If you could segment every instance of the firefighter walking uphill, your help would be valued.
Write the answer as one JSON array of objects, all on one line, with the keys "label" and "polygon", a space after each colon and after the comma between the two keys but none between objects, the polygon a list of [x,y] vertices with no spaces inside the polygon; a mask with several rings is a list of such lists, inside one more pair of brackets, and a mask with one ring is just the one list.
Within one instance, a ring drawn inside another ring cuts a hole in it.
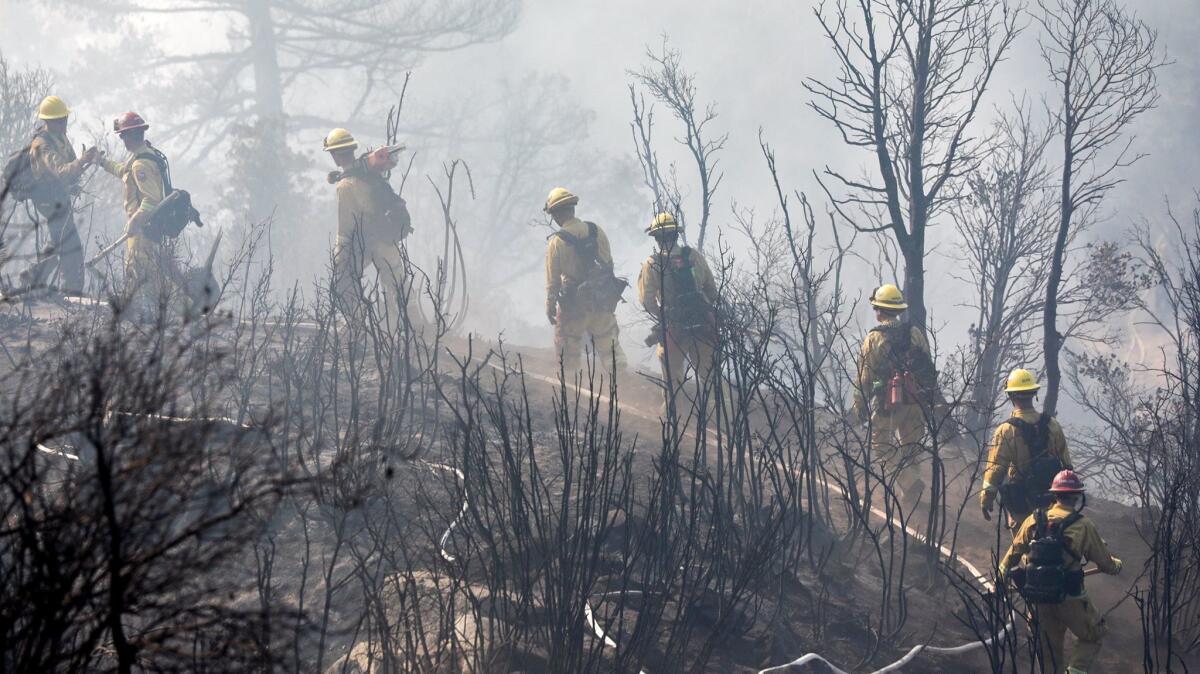
[{"label": "firefighter walking uphill", "polygon": [[[1049,490],[1055,499],[1052,506],[1035,510],[1021,525],[1008,551],[999,562],[999,578],[1012,581],[1029,606],[1039,641],[1039,657],[1043,672],[1085,674],[1096,659],[1107,631],[1106,625],[1085,591],[1083,564],[1087,561],[1094,562],[1100,571],[1112,575],[1120,574],[1123,565],[1121,560],[1111,555],[1095,524],[1080,512],[1086,504],[1085,485],[1072,470],[1063,470],[1055,477]],[[1068,661],[1064,653],[1065,634],[1069,630],[1077,639]]]},{"label": "firefighter walking uphill", "polygon": [[989,521],[998,494],[1007,516],[1008,527],[1014,534],[1035,508],[1042,506],[1054,476],[1064,469],[1071,468],[1071,458],[1062,428],[1055,419],[1036,410],[1033,403],[1040,387],[1031,371],[1015,368],[1008,378],[1005,390],[1013,406],[1012,416],[996,428],[989,451],[980,497],[981,512]]},{"label": "firefighter walking uphill", "polygon": [[[656,326],[646,343],[656,345],[664,382],[665,412],[669,413],[678,402],[681,394],[693,403],[699,401],[714,382],[717,335],[716,308],[718,295],[714,276],[703,255],[679,241],[682,228],[672,214],[660,213],[645,231],[656,240],[657,250],[643,262],[638,283],[639,301]],[[694,386],[685,388],[689,371],[695,377]]]},{"label": "firefighter walking uphill", "polygon": [[557,187],[550,191],[543,208],[559,229],[549,236],[546,253],[546,313],[548,321],[554,326],[556,353],[565,374],[569,376],[581,367],[581,353],[585,346],[585,339],[598,368],[620,371],[627,362],[619,341],[619,328],[614,313],[627,283],[614,276],[612,255],[609,240],[603,229],[593,222],[584,221],[575,216],[579,198],[565,188]]},{"label": "firefighter walking uphill", "polygon": [[854,401],[854,413],[862,422],[869,422],[872,460],[887,483],[897,485],[906,506],[917,504],[926,487],[921,477],[922,442],[927,428],[926,420],[936,394],[936,373],[931,359],[929,345],[921,328],[900,320],[908,306],[900,289],[892,284],[884,284],[873,292],[870,299],[878,325],[870,330],[861,347]]}]

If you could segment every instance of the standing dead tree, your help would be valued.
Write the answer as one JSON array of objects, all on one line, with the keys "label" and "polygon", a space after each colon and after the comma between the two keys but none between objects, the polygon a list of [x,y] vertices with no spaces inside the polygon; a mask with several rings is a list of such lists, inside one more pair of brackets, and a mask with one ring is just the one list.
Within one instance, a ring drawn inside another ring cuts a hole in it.
[{"label": "standing dead tree", "polygon": [[1139,507],[1139,533],[1152,552],[1134,597],[1142,614],[1145,672],[1187,670],[1187,663],[1200,649],[1200,565],[1197,554],[1200,537],[1200,485],[1195,478],[1200,462],[1196,449],[1200,444],[1200,235],[1200,209],[1194,209],[1186,221],[1169,212],[1170,225],[1153,234],[1148,227],[1137,232],[1138,259],[1147,271],[1152,291],[1141,298],[1135,312],[1146,338],[1161,346],[1144,354],[1141,362],[1126,363],[1116,357],[1087,356],[1070,359],[1066,375],[1071,395],[1101,422],[1100,428],[1081,442],[1090,471],[1116,492],[1126,494]]},{"label": "standing dead tree", "polygon": [[[309,0],[72,0],[73,4],[105,16],[209,19],[227,25],[228,42],[206,51],[186,51],[155,54],[144,64],[155,77],[191,69],[207,89],[204,96],[189,98],[202,101],[172,128],[190,141],[182,150],[202,160],[253,113],[264,152],[284,147],[287,131],[369,123],[377,96],[395,96],[401,77],[426,54],[452,50],[503,37],[515,26],[519,3],[512,0],[352,0],[340,3]],[[325,103],[327,96],[306,96],[302,94],[328,90],[328,81],[336,81],[347,91],[345,102],[333,117],[320,106],[297,106],[298,102]],[[278,197],[266,190],[257,197],[253,218],[267,217]],[[260,178],[260,184],[286,188],[289,177],[277,173],[273,179]]]},{"label": "standing dead tree", "polygon": [[[1042,0],[1040,20],[1043,28],[1042,54],[1057,89],[1057,121],[1062,138],[1061,189],[1057,229],[1045,293],[1043,332],[1046,384],[1045,412],[1052,415],[1056,409],[1061,379],[1060,354],[1067,334],[1059,331],[1059,302],[1069,244],[1073,235],[1091,223],[1104,196],[1123,180],[1118,173],[1144,156],[1130,152],[1134,138],[1124,136],[1129,126],[1138,116],[1155,106],[1159,98],[1155,73],[1164,62],[1157,50],[1157,32],[1110,0]],[[1092,295],[1104,295],[1104,287],[1091,288]]]},{"label": "standing dead tree", "polygon": [[810,105],[819,115],[833,123],[847,145],[873,153],[878,174],[856,179],[826,166],[824,176],[840,187],[841,197],[822,181],[838,214],[862,232],[891,235],[905,262],[904,289],[909,306],[908,315],[913,323],[924,328],[927,314],[924,296],[926,240],[929,224],[959,197],[961,181],[981,160],[978,144],[969,133],[994,72],[1018,33],[1021,5],[975,0],[863,0],[854,3],[838,0],[829,6],[823,4],[814,11],[838,61],[839,74],[828,80],[809,78],[804,85],[814,98]]},{"label": "standing dead tree", "polygon": [[968,195],[953,206],[953,216],[962,240],[961,248],[966,266],[964,280],[974,286],[977,315],[971,328],[972,390],[963,422],[979,448],[983,447],[994,416],[1004,364],[1024,362],[1032,348],[1037,319],[1042,310],[1041,301],[1054,231],[1054,198],[1050,169],[1045,162],[1045,153],[1053,132],[1036,128],[1025,105],[1002,117],[997,121],[992,148],[984,163],[967,175]]},{"label": "standing dead tree", "polygon": [[[711,213],[713,198],[724,175],[718,169],[719,161],[716,156],[724,147],[729,134],[709,135],[708,125],[717,117],[716,104],[710,103],[702,108],[696,98],[695,76],[682,67],[680,50],[670,48],[665,36],[659,52],[647,48],[646,55],[649,63],[641,70],[629,74],[658,101],[664,104],[683,126],[684,136],[676,140],[686,147],[695,163],[700,187],[700,221],[697,229],[696,248],[702,251]],[[664,180],[658,165],[657,156],[651,144],[653,118],[652,107],[647,107],[644,98],[638,96],[632,84],[630,90],[634,116],[633,135],[637,153],[648,185],[654,194],[656,210],[672,210],[682,226],[686,225],[674,164],[670,168],[670,182]]]}]

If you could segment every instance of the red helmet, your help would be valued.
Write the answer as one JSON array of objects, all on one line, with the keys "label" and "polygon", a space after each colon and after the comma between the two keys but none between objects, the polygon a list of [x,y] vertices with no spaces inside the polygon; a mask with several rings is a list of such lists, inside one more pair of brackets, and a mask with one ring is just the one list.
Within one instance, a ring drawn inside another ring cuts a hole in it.
[{"label": "red helmet", "polygon": [[113,121],[113,129],[117,134],[121,134],[130,131],[142,129],[146,129],[150,126],[138,113],[131,111],[125,113]]},{"label": "red helmet", "polygon": [[1057,493],[1081,493],[1086,491],[1082,480],[1070,469],[1061,471],[1055,476],[1049,489],[1050,492]]}]

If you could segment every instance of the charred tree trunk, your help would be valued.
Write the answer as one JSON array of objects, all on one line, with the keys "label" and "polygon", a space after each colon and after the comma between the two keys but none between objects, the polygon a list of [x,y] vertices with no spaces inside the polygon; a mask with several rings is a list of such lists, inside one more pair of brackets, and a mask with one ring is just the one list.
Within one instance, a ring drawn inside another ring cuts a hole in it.
[{"label": "charred tree trunk", "polygon": [[[285,147],[287,130],[283,106],[283,87],[276,40],[276,26],[272,17],[271,0],[250,0],[246,8],[246,16],[249,23],[254,77],[254,94],[256,121],[256,143],[260,145],[258,152],[270,155]],[[289,177],[280,162],[262,162],[258,169],[267,173],[256,180],[248,200],[251,207],[250,218],[255,221],[267,218],[273,213],[279,201],[288,194]]]},{"label": "charred tree trunk", "polygon": [[1073,141],[1072,119],[1067,119],[1068,130],[1065,140],[1065,159],[1062,174],[1060,220],[1049,271],[1043,314],[1043,343],[1045,375],[1045,398],[1043,414],[1055,415],[1061,382],[1060,353],[1063,340],[1057,329],[1058,300],[1074,208],[1071,196],[1071,189],[1073,158],[1071,149]]}]

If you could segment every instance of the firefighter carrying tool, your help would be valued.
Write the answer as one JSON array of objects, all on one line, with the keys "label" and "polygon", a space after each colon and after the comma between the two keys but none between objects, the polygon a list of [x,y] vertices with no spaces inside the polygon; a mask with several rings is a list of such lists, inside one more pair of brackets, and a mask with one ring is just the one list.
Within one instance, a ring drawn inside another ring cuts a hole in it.
[{"label": "firefighter carrying tool", "polygon": [[[638,284],[639,301],[656,325],[646,345],[656,344],[664,381],[665,411],[669,411],[680,393],[684,393],[694,404],[714,382],[717,335],[716,309],[718,297],[716,282],[703,254],[678,242],[682,229],[674,216],[668,213],[660,213],[645,231],[656,240],[657,250],[643,262]],[[684,391],[689,366],[695,377],[695,390]]]},{"label": "firefighter carrying tool", "polygon": [[917,503],[925,488],[921,475],[922,442],[936,397],[936,374],[925,335],[920,328],[899,320],[908,306],[898,286],[886,284],[873,291],[870,300],[878,323],[867,335],[861,348],[854,402],[854,413],[862,422],[869,422],[872,460],[886,481],[897,485],[907,506]]},{"label": "firefighter carrying tool", "polygon": [[984,518],[990,520],[997,494],[1008,518],[1008,527],[1014,534],[1032,511],[1049,503],[1048,490],[1055,475],[1064,469],[1071,468],[1071,458],[1061,426],[1051,416],[1040,414],[1034,407],[1034,400],[1040,387],[1032,373],[1024,369],[1014,369],[1009,377],[1005,389],[1013,406],[1012,416],[995,429],[985,469],[980,497],[980,504]]},{"label": "firefighter carrying tool", "polygon": [[[1110,554],[1095,524],[1080,512],[1086,504],[1085,486],[1072,470],[1063,470],[1055,477],[1049,490],[1055,501],[1051,507],[1038,509],[1022,523],[1007,553],[999,562],[999,576],[1012,582],[1029,605],[1040,640],[1040,660],[1044,671],[1085,674],[1099,653],[1107,627],[1084,590],[1084,561],[1093,561],[1101,572],[1117,576],[1122,570],[1122,561]],[[1065,659],[1064,642],[1067,629],[1077,638],[1068,663]]]},{"label": "firefighter carrying tool", "polygon": [[578,197],[558,186],[549,193],[543,209],[559,227],[548,239],[546,255],[546,315],[555,330],[556,353],[563,369],[568,376],[580,368],[580,358],[586,336],[597,364],[609,371],[614,363],[618,371],[625,366],[625,355],[619,343],[619,329],[614,312],[628,283],[614,276],[613,262],[609,241],[603,229],[594,223],[581,220],[574,215]]}]

